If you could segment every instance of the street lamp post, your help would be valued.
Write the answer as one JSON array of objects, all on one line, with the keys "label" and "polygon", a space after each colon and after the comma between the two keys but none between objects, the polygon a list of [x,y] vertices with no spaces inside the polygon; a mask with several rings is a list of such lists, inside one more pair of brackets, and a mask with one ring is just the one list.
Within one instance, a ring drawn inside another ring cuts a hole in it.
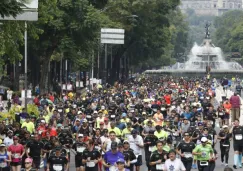
[{"label": "street lamp post", "polygon": [[25,20],[25,109],[27,112],[27,88],[28,90],[27,85],[27,23]]}]

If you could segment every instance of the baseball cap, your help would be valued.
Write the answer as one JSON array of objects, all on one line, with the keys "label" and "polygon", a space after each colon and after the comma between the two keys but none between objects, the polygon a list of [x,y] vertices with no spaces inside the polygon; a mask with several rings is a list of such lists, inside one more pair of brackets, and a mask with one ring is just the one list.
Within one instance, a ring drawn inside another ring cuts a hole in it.
[{"label": "baseball cap", "polygon": [[26,158],[25,161],[27,163],[32,163],[33,160],[30,158]]},{"label": "baseball cap", "polygon": [[18,140],[19,139],[16,135],[15,137],[14,135],[13,140]]},{"label": "baseball cap", "polygon": [[83,134],[78,134],[78,138],[83,137]]},{"label": "baseball cap", "polygon": [[128,115],[126,113],[122,113],[122,117],[126,117]]},{"label": "baseball cap", "polygon": [[202,137],[201,140],[201,142],[207,142],[209,140],[205,137]]},{"label": "baseball cap", "polygon": [[83,122],[84,123],[88,122],[87,119],[83,119],[82,123]]},{"label": "baseball cap", "polygon": [[136,129],[133,129],[131,132],[131,134],[137,134],[138,133]]},{"label": "baseball cap", "polygon": [[0,144],[0,147],[5,147],[7,145],[3,144]]},{"label": "baseball cap", "polygon": [[198,125],[199,126],[203,126],[203,123],[199,122]]},{"label": "baseball cap", "polygon": [[128,140],[125,140],[124,139],[123,144],[128,143],[129,145],[129,141]]},{"label": "baseball cap", "polygon": [[222,129],[223,128],[228,128],[228,126],[227,125],[223,125]]},{"label": "baseball cap", "polygon": [[111,145],[111,149],[116,149],[118,146],[117,142],[112,142]]},{"label": "baseball cap", "polygon": [[115,162],[118,163],[125,163],[125,160],[121,158],[120,158]]},{"label": "baseball cap", "polygon": [[190,136],[190,135],[187,131],[186,133],[185,131],[184,136]]},{"label": "baseball cap", "polygon": [[81,114],[82,112],[83,111],[78,111],[77,115],[78,114]]},{"label": "baseball cap", "polygon": [[62,127],[62,124],[57,124],[57,127]]}]

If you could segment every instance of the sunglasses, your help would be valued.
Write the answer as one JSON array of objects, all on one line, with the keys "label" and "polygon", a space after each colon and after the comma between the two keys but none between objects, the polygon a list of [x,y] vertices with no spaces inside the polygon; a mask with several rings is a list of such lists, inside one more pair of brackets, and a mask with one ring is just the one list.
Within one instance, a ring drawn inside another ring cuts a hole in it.
[{"label": "sunglasses", "polygon": [[25,164],[32,164],[29,162],[25,162]]}]

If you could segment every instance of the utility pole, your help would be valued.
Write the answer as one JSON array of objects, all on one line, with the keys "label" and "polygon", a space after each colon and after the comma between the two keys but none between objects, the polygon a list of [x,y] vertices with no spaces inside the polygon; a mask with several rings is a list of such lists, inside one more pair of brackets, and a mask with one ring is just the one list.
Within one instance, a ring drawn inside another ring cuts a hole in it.
[{"label": "utility pole", "polygon": [[105,44],[105,81],[107,84],[108,77],[108,73],[107,60],[107,44]]},{"label": "utility pole", "polygon": [[27,88],[28,90],[27,83],[27,23],[25,20],[25,109],[27,112]]},{"label": "utility pole", "polygon": [[63,53],[61,58],[60,65],[60,80],[61,92],[61,96],[63,93],[63,89],[62,76],[62,68],[63,62],[62,64],[63,59],[62,61],[63,55]]},{"label": "utility pole", "polygon": [[66,78],[66,91],[67,93],[67,88],[68,74],[67,70],[68,64],[67,66],[68,63],[66,58],[65,62],[65,66]]}]

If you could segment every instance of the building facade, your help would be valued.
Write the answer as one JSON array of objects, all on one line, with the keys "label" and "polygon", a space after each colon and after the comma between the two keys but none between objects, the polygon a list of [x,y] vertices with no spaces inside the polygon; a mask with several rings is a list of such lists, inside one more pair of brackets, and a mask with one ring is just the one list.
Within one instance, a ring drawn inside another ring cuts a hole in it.
[{"label": "building facade", "polygon": [[229,10],[242,9],[242,4],[243,0],[181,0],[181,4],[180,6],[181,10],[185,12],[188,9],[194,9],[197,15],[210,15],[219,16],[223,14],[225,12]]}]

